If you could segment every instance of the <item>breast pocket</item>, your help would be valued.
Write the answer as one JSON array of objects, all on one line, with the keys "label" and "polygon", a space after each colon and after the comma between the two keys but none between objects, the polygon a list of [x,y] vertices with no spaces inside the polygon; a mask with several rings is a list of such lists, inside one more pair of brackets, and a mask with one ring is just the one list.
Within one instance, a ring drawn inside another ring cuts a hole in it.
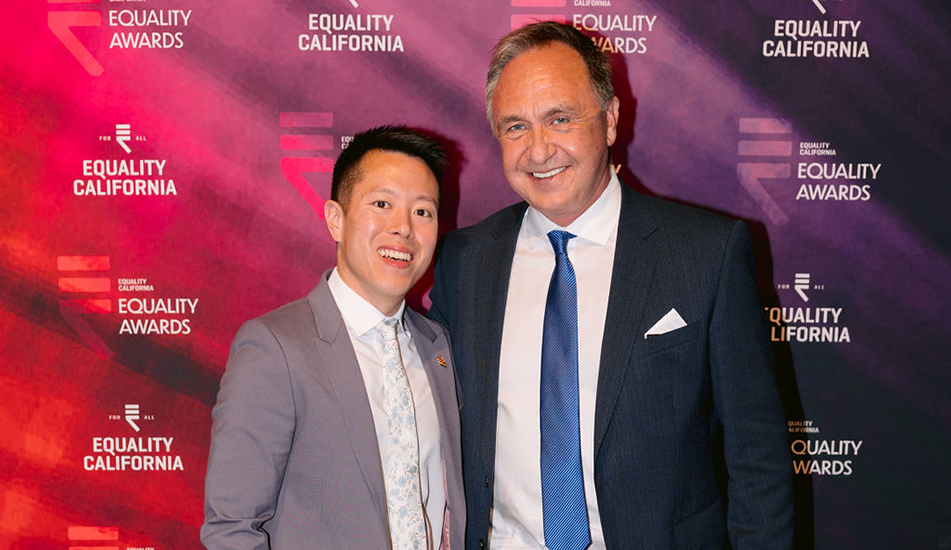
[{"label": "breast pocket", "polygon": [[648,357],[658,353],[673,349],[690,343],[699,341],[701,330],[700,324],[694,323],[666,333],[658,335],[649,336],[639,343],[640,351],[640,355],[644,357]]},{"label": "breast pocket", "polygon": [[694,393],[706,377],[707,365],[707,355],[705,351],[705,341],[701,324],[695,323],[667,333],[649,337],[635,344],[635,364],[639,365],[640,374],[648,383],[669,385],[669,390],[674,398],[674,405],[683,400],[685,393]]}]

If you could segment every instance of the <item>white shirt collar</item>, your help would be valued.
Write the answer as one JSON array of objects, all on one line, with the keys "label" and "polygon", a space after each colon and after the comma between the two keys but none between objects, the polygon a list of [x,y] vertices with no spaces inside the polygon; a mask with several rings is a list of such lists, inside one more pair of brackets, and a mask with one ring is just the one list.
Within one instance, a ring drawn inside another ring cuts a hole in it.
[{"label": "white shirt collar", "polygon": [[[387,317],[350,287],[340,276],[335,266],[328,280],[329,288],[344,321],[356,335],[361,336],[372,330]],[[399,330],[404,330],[403,321],[403,314],[405,307],[405,300],[401,302],[398,312],[393,316],[400,320],[397,326]]]},{"label": "white shirt collar", "polygon": [[561,227],[554,223],[533,207],[527,209],[522,226],[522,234],[529,238],[531,248],[548,244],[547,233],[556,229],[561,229],[576,235],[579,239],[584,240],[596,245],[605,246],[610,238],[619,219],[621,202],[620,189],[620,182],[612,167],[610,180],[604,191],[592,205],[567,227]]}]

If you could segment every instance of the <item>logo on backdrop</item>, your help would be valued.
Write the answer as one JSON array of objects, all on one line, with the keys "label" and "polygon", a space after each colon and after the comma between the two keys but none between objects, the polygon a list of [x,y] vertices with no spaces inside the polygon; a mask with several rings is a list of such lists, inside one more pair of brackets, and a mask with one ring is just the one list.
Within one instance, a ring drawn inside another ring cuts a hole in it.
[{"label": "logo on backdrop", "polygon": [[[510,28],[514,30],[536,21],[553,21],[568,24],[589,35],[593,34],[592,39],[599,49],[608,54],[644,54],[648,52],[649,38],[659,20],[657,14],[634,13],[624,10],[622,5],[612,10],[612,0],[570,0],[570,10],[566,0],[510,0],[511,6],[520,10],[511,15]],[[533,12],[527,13],[520,11],[529,6]]]},{"label": "logo on backdrop", "polygon": [[737,173],[740,183],[774,224],[782,225],[788,222],[788,216],[764,185],[764,180],[785,179],[790,178],[791,168],[790,159],[792,152],[791,125],[784,120],[768,118],[739,118],[739,138],[737,150],[740,161],[737,165]]},{"label": "logo on backdrop", "polygon": [[[824,15],[828,12],[824,6],[824,3],[828,0],[804,0],[811,2],[819,12],[820,14]],[[842,0],[837,0],[840,1]]]},{"label": "logo on backdrop", "polygon": [[115,142],[126,155],[132,154],[132,143],[137,142],[144,142],[148,141],[146,135],[137,132],[133,135],[132,125],[128,123],[117,123],[114,127],[114,132],[102,134],[98,136],[99,142]]},{"label": "logo on backdrop", "polygon": [[117,285],[120,296],[117,300],[117,312],[121,316],[120,335],[189,335],[192,331],[192,317],[196,315],[199,302],[199,297],[154,297],[155,288],[148,278],[137,277],[135,278],[118,278]]},{"label": "logo on backdrop", "polygon": [[[72,30],[77,27],[98,27],[108,32],[109,50],[136,50],[181,49],[185,46],[185,30],[191,22],[192,9],[163,9],[133,8],[115,9],[103,8],[100,0],[47,0],[51,8],[48,14],[48,27],[90,75],[98,76],[104,73],[104,66]],[[92,5],[96,5],[99,9],[87,9]],[[147,0],[138,0],[135,2],[145,4]]]},{"label": "logo on backdrop", "polygon": [[796,201],[858,201],[863,202],[871,200],[871,184],[865,182],[872,182],[878,179],[882,165],[878,163],[866,162],[851,163],[843,162],[835,162],[836,150],[830,142],[799,141],[799,161],[796,166],[796,179],[801,182],[796,195]]},{"label": "logo on backdrop", "polygon": [[790,282],[784,282],[776,285],[782,296],[792,294],[792,301],[797,305],[788,307],[764,307],[770,323],[771,340],[775,342],[820,343],[851,343],[850,331],[842,318],[843,308],[824,305],[823,300],[824,284],[818,282],[811,272],[796,272]]},{"label": "logo on backdrop", "polygon": [[115,140],[127,154],[131,154],[131,149],[127,143],[132,140],[131,129],[131,124],[116,124]]},{"label": "logo on backdrop", "polygon": [[405,52],[403,39],[394,26],[394,14],[354,12],[359,6],[357,0],[349,0],[346,4],[342,0],[337,3],[339,9],[307,14],[306,31],[298,35],[298,47],[299,51],[324,52]]},{"label": "logo on backdrop", "polygon": [[794,474],[802,476],[816,475],[833,476],[852,476],[854,459],[859,456],[863,444],[863,440],[825,439],[817,439],[820,430],[813,420],[789,420],[787,424],[788,432],[794,435],[790,444],[793,457]]},{"label": "logo on backdrop", "polygon": [[[127,277],[111,278],[112,261],[110,256],[70,256],[57,256],[58,287],[60,300],[60,313],[70,326],[99,357],[112,359],[116,355],[93,325],[102,326],[102,322],[91,320],[98,319],[107,321],[114,319],[113,314],[118,313],[121,322],[118,329],[118,335],[190,335],[192,330],[192,318],[197,312],[199,297],[152,297],[156,289],[149,279],[142,277],[131,278]],[[118,294],[117,298],[113,292],[114,286]]]},{"label": "logo on backdrop", "polygon": [[807,2],[813,4],[808,9],[811,14],[819,13],[822,17],[818,19],[774,19],[769,37],[762,42],[762,56],[773,58],[811,58],[854,59],[870,57],[868,42],[864,38],[861,20],[835,19],[827,12],[828,0],[795,0],[805,11]]},{"label": "logo on backdrop", "polygon": [[123,414],[114,413],[107,416],[111,420],[124,420],[127,425],[136,433],[141,432],[140,422],[155,421],[154,415],[148,414],[142,414],[140,404],[136,403],[124,404]]},{"label": "logo on backdrop", "polygon": [[119,539],[119,531],[118,527],[110,526],[69,526],[67,532],[70,548],[83,547],[88,547],[92,548],[101,547],[107,548],[114,547]]},{"label": "logo on backdrop", "polygon": [[[281,173],[319,217],[323,218],[325,196],[329,199],[334,160],[334,137],[331,131],[334,124],[333,112],[282,112],[279,116],[279,123],[284,133],[280,136],[281,162]],[[316,174],[315,181],[323,192],[318,192],[304,174]],[[349,143],[349,139],[340,138],[342,147]]]},{"label": "logo on backdrop", "polygon": [[71,184],[74,196],[89,197],[169,196],[178,195],[177,184],[167,171],[167,159],[147,158],[133,158],[138,151],[138,146],[148,141],[147,137],[133,128],[131,123],[117,123],[109,131],[98,136],[99,142],[114,144],[103,149],[101,158],[81,160],[77,176]]},{"label": "logo on backdrop", "polygon": [[880,176],[881,163],[863,162],[837,162],[837,149],[829,142],[807,141],[796,138],[791,124],[781,119],[767,118],[740,118],[738,125],[739,132],[737,173],[740,183],[775,225],[784,225],[789,219],[784,207],[766,187],[772,179],[797,182],[795,201],[822,202],[868,202],[872,196],[872,183]]},{"label": "logo on backdrop", "polygon": [[141,419],[150,420],[154,420],[154,416],[150,415],[146,415],[143,417],[140,413],[140,404],[125,404],[125,421],[137,432],[141,431],[137,423]]},{"label": "logo on backdrop", "polygon": [[108,275],[111,269],[111,260],[109,256],[58,256],[56,260],[58,275],[58,285],[60,300],[60,313],[69,325],[100,358],[113,358],[115,354],[87,321],[86,316],[109,314],[113,309],[113,302],[111,296],[111,280]]},{"label": "logo on backdrop", "polygon": [[118,527],[112,526],[69,526],[67,534],[70,550],[78,550],[82,549],[93,550],[111,550],[119,548],[125,548],[125,550],[155,550],[155,547],[140,547],[119,543],[119,531]]},{"label": "logo on backdrop", "polygon": [[83,466],[86,471],[131,471],[135,472],[152,471],[185,471],[181,457],[173,452],[174,437],[161,435],[157,436],[143,435],[140,423],[155,421],[154,415],[141,413],[139,403],[124,404],[123,413],[109,414],[109,420],[124,420],[121,434],[111,433],[107,435],[93,436],[91,444],[91,453],[83,457]]}]

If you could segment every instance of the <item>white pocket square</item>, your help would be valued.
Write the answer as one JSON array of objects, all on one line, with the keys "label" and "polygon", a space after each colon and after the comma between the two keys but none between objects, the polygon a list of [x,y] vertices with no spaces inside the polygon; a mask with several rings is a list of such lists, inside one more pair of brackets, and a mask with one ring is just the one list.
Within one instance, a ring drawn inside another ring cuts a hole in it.
[{"label": "white pocket square", "polygon": [[644,338],[667,333],[686,326],[686,323],[677,311],[673,308],[666,314],[644,334]]}]

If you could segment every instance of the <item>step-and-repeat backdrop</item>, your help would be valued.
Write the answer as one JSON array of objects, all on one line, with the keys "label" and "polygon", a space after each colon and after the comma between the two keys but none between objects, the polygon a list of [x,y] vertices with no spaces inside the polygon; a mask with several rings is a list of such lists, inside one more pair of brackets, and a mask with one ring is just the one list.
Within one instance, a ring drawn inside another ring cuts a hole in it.
[{"label": "step-and-repeat backdrop", "polygon": [[747,219],[755,234],[760,286],[779,365],[797,486],[798,548],[951,548],[951,233],[948,218],[951,159],[951,15],[942,1],[778,0],[719,2],[596,0],[486,0],[462,2],[379,0],[32,0],[3,2],[0,38],[0,389],[0,547],[15,549],[95,548],[176,550],[198,548],[212,406],[231,340],[241,322],[307,293],[335,257],[321,214],[333,161],[355,132],[383,123],[403,123],[432,130],[449,141],[455,165],[446,183],[443,230],[466,226],[517,200],[502,177],[498,151],[485,120],[482,97],[489,52],[499,36],[531,19],[561,20],[584,31],[615,61],[622,127],[613,158],[622,179],[639,190]]}]

